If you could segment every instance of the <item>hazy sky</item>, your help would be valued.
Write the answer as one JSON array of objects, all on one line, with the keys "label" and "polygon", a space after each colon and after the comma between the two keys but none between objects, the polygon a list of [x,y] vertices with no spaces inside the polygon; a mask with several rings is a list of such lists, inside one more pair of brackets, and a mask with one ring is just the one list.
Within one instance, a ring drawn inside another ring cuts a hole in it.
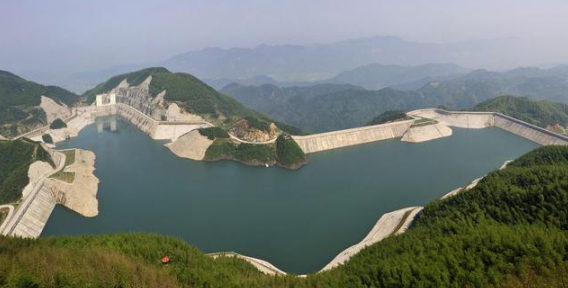
[{"label": "hazy sky", "polygon": [[446,42],[507,37],[516,37],[568,48],[568,1],[564,0],[373,0],[200,0],[99,0],[95,1],[61,0],[0,0],[0,68],[16,71],[49,67],[77,71],[105,68],[112,65],[159,61],[179,53],[211,46],[228,47],[252,47],[262,43],[273,44],[304,44],[330,42],[353,38],[383,35],[396,35],[408,40],[434,42]]}]

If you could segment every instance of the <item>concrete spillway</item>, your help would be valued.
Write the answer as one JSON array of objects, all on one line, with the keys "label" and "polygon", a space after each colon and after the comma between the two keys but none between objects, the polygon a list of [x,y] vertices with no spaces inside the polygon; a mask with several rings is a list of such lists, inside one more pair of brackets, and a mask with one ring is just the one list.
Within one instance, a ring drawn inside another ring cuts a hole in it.
[{"label": "concrete spillway", "polygon": [[409,129],[413,122],[412,120],[398,122],[364,127],[342,130],[332,132],[316,134],[305,136],[293,136],[294,139],[305,153],[312,153],[344,147],[400,137]]}]

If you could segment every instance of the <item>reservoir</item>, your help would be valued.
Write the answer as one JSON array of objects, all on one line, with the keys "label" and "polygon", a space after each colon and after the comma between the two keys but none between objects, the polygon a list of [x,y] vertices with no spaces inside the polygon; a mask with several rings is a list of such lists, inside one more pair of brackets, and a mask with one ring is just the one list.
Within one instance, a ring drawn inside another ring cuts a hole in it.
[{"label": "reservoir", "polygon": [[178,158],[165,147],[163,142],[154,140],[121,118],[113,116],[97,119],[97,123],[84,128],[78,137],[59,144],[58,148],[82,148],[96,152],[96,174],[99,179],[99,215],[94,218],[86,218],[57,205],[41,236],[133,232],[148,232],[165,234],[181,238],[204,252],[232,251],[269,261],[286,272],[302,274],[319,270],[344,249],[362,240],[382,214],[410,206],[420,206],[493,170],[498,168],[507,160],[516,158],[537,147],[534,143],[497,128],[470,130],[453,128],[453,136],[418,144],[401,142],[397,139],[388,140],[308,155],[309,164],[300,170],[291,171],[280,168],[250,167],[231,161],[201,162]]}]

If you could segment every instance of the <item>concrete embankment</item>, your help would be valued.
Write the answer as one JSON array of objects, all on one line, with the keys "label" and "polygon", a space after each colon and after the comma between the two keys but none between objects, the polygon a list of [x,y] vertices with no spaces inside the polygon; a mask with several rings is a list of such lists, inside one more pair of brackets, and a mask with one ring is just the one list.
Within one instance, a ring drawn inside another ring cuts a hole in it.
[{"label": "concrete embankment", "polygon": [[293,136],[293,138],[304,152],[305,153],[312,153],[339,148],[394,138],[402,137],[412,124],[414,120],[408,120],[406,121],[402,121],[378,125],[342,130],[305,136]]},{"label": "concrete embankment", "polygon": [[522,137],[528,139],[541,145],[568,145],[568,137],[560,135],[542,128],[508,116],[500,114],[495,114],[494,119],[495,126],[502,129]]},{"label": "concrete embankment", "polygon": [[414,218],[422,209],[422,207],[408,207],[410,208],[405,208],[384,214],[377,222],[365,238],[360,242],[346,249],[339,254],[329,263],[322,269],[318,272],[329,270],[344,263],[359,252],[366,247],[378,242],[391,235],[397,235],[406,231]]},{"label": "concrete embankment", "polygon": [[421,109],[406,113],[413,117],[417,117],[433,119],[445,125],[455,127],[475,129],[485,128],[494,126],[524,138],[528,139],[541,145],[568,145],[568,137],[553,132],[506,115],[500,113],[490,112],[473,112],[447,111],[440,109]]}]

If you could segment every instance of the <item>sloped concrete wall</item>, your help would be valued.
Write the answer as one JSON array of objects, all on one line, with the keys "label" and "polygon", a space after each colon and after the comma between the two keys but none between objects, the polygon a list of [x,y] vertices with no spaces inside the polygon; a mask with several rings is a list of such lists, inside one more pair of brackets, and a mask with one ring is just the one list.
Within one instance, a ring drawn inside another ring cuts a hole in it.
[{"label": "sloped concrete wall", "polygon": [[397,122],[371,126],[342,130],[332,132],[302,136],[292,136],[293,138],[304,152],[305,153],[312,153],[339,148],[389,139],[400,137],[409,129],[413,122],[413,120],[406,120]]},{"label": "sloped concrete wall", "polygon": [[522,137],[528,139],[541,145],[568,145],[568,137],[563,136],[534,125],[525,122],[505,115],[499,114],[495,114],[495,126],[512,133]]}]

